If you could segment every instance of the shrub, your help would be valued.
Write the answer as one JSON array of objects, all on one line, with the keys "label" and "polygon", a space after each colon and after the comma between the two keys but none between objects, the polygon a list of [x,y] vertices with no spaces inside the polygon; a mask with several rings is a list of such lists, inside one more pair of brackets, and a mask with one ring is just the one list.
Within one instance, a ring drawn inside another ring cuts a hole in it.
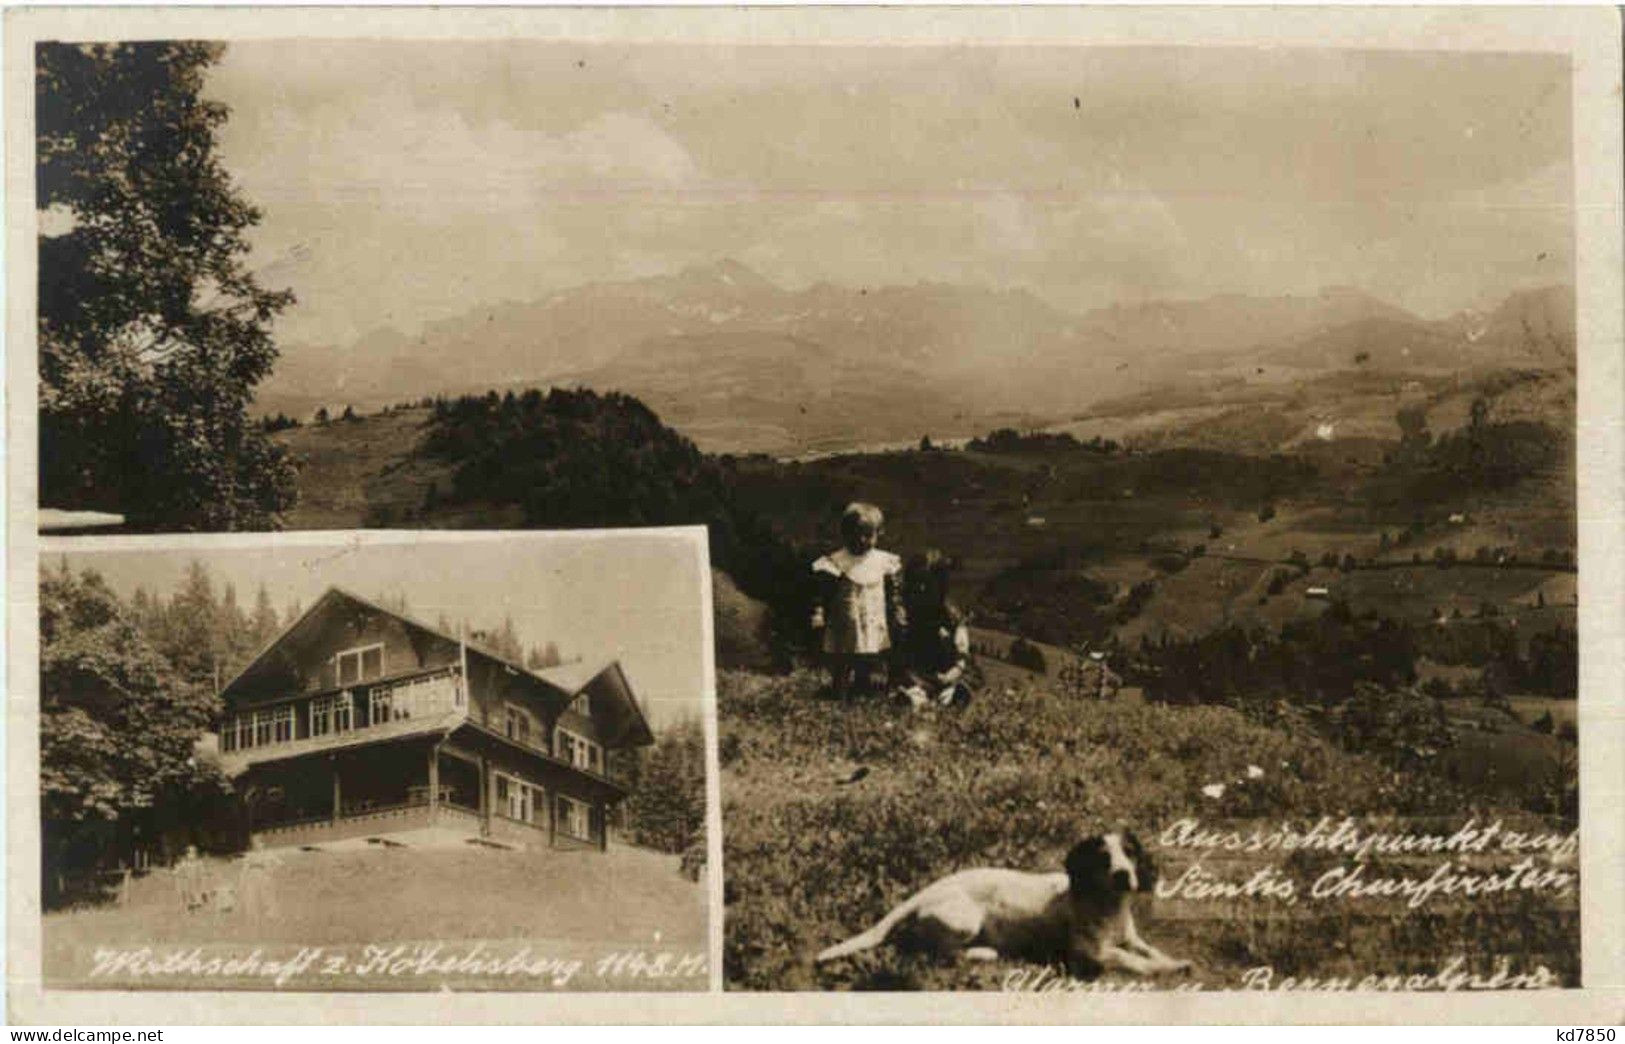
[{"label": "shrub", "polygon": [[1010,663],[1038,673],[1046,673],[1048,668],[1047,659],[1040,648],[1023,638],[1017,638],[1010,646],[1008,657]]},{"label": "shrub", "polygon": [[1176,553],[1166,553],[1152,557],[1149,561],[1150,565],[1163,573],[1174,574],[1184,570],[1189,564],[1189,560],[1186,556]]},{"label": "shrub", "polygon": [[1342,707],[1334,722],[1334,732],[1342,744],[1350,750],[1369,753],[1404,767],[1415,769],[1432,760],[1443,750],[1454,744],[1454,736],[1440,706],[1432,699],[1417,692],[1362,683],[1356,686],[1355,695]]}]

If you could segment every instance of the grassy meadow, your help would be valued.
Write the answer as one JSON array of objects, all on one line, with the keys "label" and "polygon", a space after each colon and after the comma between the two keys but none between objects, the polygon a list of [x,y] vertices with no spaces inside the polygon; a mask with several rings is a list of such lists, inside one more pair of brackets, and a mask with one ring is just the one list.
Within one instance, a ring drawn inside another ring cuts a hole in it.
[{"label": "grassy meadow", "polygon": [[[679,873],[679,858],[613,842],[607,852],[387,847],[329,851],[279,850],[280,865],[269,873],[266,904],[260,909],[184,911],[173,877],[165,870],[133,881],[125,904],[49,912],[43,919],[43,975],[54,987],[199,988],[270,988],[257,976],[220,977],[185,973],[152,978],[134,976],[124,969],[95,976],[97,949],[187,952],[199,948],[204,956],[242,956],[259,951],[268,960],[288,958],[302,950],[320,950],[323,956],[294,983],[301,988],[690,990],[706,988],[708,963],[702,960],[673,977],[629,978],[624,966],[598,966],[613,954],[707,954],[707,898],[705,888]],[[476,946],[504,960],[528,950],[533,961],[550,965],[548,973],[405,970],[393,975],[365,972],[368,954],[399,954],[402,959],[438,946],[442,955],[466,954]],[[237,881],[241,864],[231,860],[205,860],[205,881]],[[575,961],[581,966],[561,984],[557,972]]]},{"label": "grassy meadow", "polygon": [[[1205,852],[1167,841],[1163,833],[1186,816],[1214,824],[1311,825],[1323,815],[1393,832],[1452,832],[1472,819],[1564,833],[1432,775],[1406,774],[1331,746],[1307,729],[1265,728],[1226,708],[1066,700],[1043,681],[1003,670],[968,709],[909,713],[877,701],[839,706],[816,698],[821,679],[807,671],[779,677],[724,671],[718,693],[725,847],[725,980],[733,989],[999,989],[1019,966],[1011,962],[945,964],[888,946],[819,967],[811,959],[821,949],[867,927],[899,901],[948,872],[983,865],[1053,871],[1072,842],[1117,825],[1133,828],[1158,857],[1166,888],[1200,862],[1204,872],[1237,884],[1266,869],[1297,881],[1298,899],[1174,894],[1143,904],[1141,933],[1167,953],[1192,960],[1203,988],[1236,988],[1250,971],[1268,966],[1276,976],[1430,973],[1458,958],[1485,975],[1505,956],[1516,971],[1544,966],[1563,985],[1579,982],[1578,891],[1553,888],[1466,899],[1435,897],[1416,911],[1381,897],[1314,900],[1305,891],[1318,876],[1349,862],[1335,855]],[[1365,877],[1428,876],[1443,857],[1372,856]],[[1512,856],[1481,857],[1504,870]]]}]

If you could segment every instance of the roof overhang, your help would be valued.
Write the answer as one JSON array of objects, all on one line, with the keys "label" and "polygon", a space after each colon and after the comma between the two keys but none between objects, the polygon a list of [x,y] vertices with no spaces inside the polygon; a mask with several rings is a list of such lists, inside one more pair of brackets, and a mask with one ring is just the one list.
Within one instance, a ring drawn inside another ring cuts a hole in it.
[{"label": "roof overhang", "polygon": [[606,747],[617,748],[653,745],[654,736],[628,678],[618,661],[612,661],[594,673],[569,694],[571,700],[583,694],[588,697],[593,718],[603,729],[602,741]]}]

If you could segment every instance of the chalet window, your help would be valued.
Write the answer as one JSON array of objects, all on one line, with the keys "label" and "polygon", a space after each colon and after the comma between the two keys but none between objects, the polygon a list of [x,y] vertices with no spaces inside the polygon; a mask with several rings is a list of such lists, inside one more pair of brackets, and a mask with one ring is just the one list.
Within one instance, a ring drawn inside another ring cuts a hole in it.
[{"label": "chalet window", "polygon": [[505,705],[504,722],[504,733],[509,739],[528,745],[532,744],[533,727],[534,721],[533,716],[522,707],[510,703]]},{"label": "chalet window", "polygon": [[310,704],[310,736],[314,737],[349,731],[353,728],[353,707],[350,694],[348,692],[316,699]]},{"label": "chalet window", "polygon": [[590,700],[588,694],[584,693],[574,698],[570,704],[568,709],[572,712],[583,717],[590,717]]},{"label": "chalet window", "polygon": [[254,724],[253,726],[254,746],[268,746],[272,741],[272,718],[269,713],[262,711],[255,711],[253,715]]},{"label": "chalet window", "polygon": [[293,738],[295,713],[293,706],[284,706],[266,712],[271,719],[273,742],[291,742]]},{"label": "chalet window", "polygon": [[538,808],[545,808],[545,798],[541,788],[498,772],[496,776],[496,803],[501,813],[508,818],[530,823],[535,822]]},{"label": "chalet window", "polygon": [[393,690],[386,688],[375,688],[368,693],[369,713],[369,724],[374,726],[409,717],[409,709],[403,705],[397,705]]},{"label": "chalet window", "polygon": [[591,808],[585,803],[563,795],[558,795],[557,809],[560,828],[570,836],[583,840],[592,840]]},{"label": "chalet window", "polygon": [[222,752],[229,752],[236,749],[236,730],[234,718],[227,717],[222,723],[219,734],[219,747]]},{"label": "chalet window", "polygon": [[253,748],[291,741],[294,737],[294,708],[289,705],[274,708],[251,711],[237,715],[233,723],[229,723],[222,732],[221,745],[224,750]]},{"label": "chalet window", "polygon": [[371,645],[344,650],[335,655],[338,686],[346,686],[380,677],[383,673],[383,645],[379,643]]},{"label": "chalet window", "polygon": [[555,746],[557,756],[569,762],[576,767],[602,773],[603,769],[603,751],[600,745],[570,730],[560,726],[555,729]]}]

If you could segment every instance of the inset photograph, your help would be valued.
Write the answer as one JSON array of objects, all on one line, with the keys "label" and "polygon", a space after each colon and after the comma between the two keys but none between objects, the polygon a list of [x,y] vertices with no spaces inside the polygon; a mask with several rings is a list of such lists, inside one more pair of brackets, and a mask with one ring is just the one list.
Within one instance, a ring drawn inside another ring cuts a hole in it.
[{"label": "inset photograph", "polygon": [[705,779],[706,557],[700,530],[615,534],[307,534],[293,539],[141,538],[60,543],[42,553],[40,592],[43,971],[47,986],[108,989],[695,990],[708,988]]},{"label": "inset photograph", "polygon": [[[1620,297],[1592,236],[1615,198],[1586,193],[1599,150],[1581,102],[1602,67],[1538,20],[1312,12],[1290,32],[1276,16],[1151,17],[1096,33],[1088,11],[943,19],[878,10],[734,33],[628,20],[618,32],[539,30],[347,36],[292,21],[248,34],[129,32],[99,43],[40,36],[31,53],[37,265],[37,385],[17,384],[42,533],[66,540],[165,532],[316,531],[315,542],[49,545],[42,585],[46,966],[51,981],[90,985],[691,990],[704,984],[706,840],[714,840],[721,983],[750,991],[1461,991],[1581,985],[1581,749],[1610,750],[1606,684],[1582,695],[1581,519],[1607,518],[1584,458],[1617,335],[1597,318]],[[643,537],[527,539],[508,530],[689,525],[710,552]],[[714,647],[718,839],[704,836],[706,658]],[[329,530],[498,530],[489,539],[333,537]],[[1590,858],[1606,858],[1609,818],[1586,813]],[[932,1015],[1018,1009],[983,998]]]}]

